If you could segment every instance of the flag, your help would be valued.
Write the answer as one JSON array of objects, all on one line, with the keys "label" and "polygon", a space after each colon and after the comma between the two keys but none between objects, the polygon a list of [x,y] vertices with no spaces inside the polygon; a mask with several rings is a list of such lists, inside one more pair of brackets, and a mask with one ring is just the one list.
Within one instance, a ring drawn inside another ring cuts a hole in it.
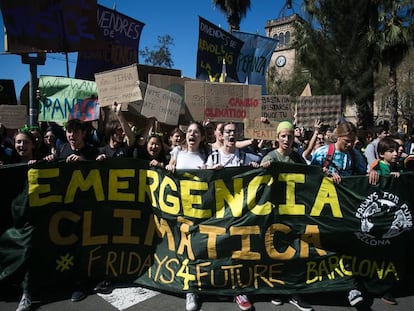
[{"label": "flag", "polygon": [[225,80],[229,81],[240,82],[237,73],[237,60],[241,49],[243,45],[242,41],[219,27],[200,17],[199,18],[199,33],[196,70],[196,78],[201,80],[220,81],[223,70],[223,59],[226,58],[226,76]]},{"label": "flag", "polygon": [[[145,24],[137,20],[101,5],[97,5],[97,23],[105,44],[103,48],[90,49],[87,51],[79,52],[77,61],[75,78],[86,80],[94,80],[94,74],[100,72],[106,71],[131,65],[138,62],[138,55],[140,38],[142,30]],[[128,28],[128,33],[122,30]],[[122,27],[119,25],[122,21]]]},{"label": "flag", "polygon": [[243,41],[243,45],[240,51],[237,63],[237,73],[238,81],[244,81],[248,80],[250,84],[262,85],[262,94],[266,95],[266,76],[267,68],[274,50],[278,42],[278,40],[260,35],[241,32],[233,32],[233,35]]}]

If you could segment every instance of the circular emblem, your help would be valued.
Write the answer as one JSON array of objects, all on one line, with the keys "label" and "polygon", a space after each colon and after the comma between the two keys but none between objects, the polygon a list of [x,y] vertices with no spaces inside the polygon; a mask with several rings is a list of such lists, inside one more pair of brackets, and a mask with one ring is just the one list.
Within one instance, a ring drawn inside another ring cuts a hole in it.
[{"label": "circular emblem", "polygon": [[276,60],[276,64],[278,67],[282,67],[286,64],[286,60],[285,56],[281,55],[282,56],[278,56]]},{"label": "circular emblem", "polygon": [[406,203],[401,204],[398,196],[389,192],[378,193],[374,192],[369,195],[360,205],[356,212],[355,216],[360,219],[360,232],[355,233],[358,238],[365,243],[371,245],[386,245],[391,243],[390,239],[395,237],[412,228],[412,215]]}]

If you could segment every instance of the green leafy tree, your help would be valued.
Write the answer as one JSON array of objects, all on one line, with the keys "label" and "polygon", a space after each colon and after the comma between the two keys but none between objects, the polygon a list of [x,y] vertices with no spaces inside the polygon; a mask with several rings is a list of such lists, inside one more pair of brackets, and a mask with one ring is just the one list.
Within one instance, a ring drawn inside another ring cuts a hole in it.
[{"label": "green leafy tree", "polygon": [[397,68],[407,54],[413,42],[413,4],[412,0],[396,0],[392,1],[382,0],[378,2],[378,23],[376,28],[370,28],[369,35],[369,40],[371,44],[375,46],[378,53],[379,62],[384,65],[389,66],[388,81],[390,120],[391,130],[395,132],[398,128],[398,120],[399,112],[397,80]]},{"label": "green leafy tree", "polygon": [[174,45],[173,39],[169,34],[162,36],[158,36],[158,41],[159,45],[155,46],[155,50],[151,50],[147,47],[139,51],[140,56],[144,58],[144,63],[149,65],[161,67],[172,68],[174,64],[171,56],[170,47]]},{"label": "green leafy tree", "polygon": [[313,93],[324,95],[333,94],[340,94],[344,102],[356,103],[357,113],[358,125],[366,127],[373,125],[374,75],[376,65],[373,61],[374,50],[369,44],[367,36],[368,30],[373,22],[377,20],[370,0],[346,0],[342,1],[330,0],[305,0],[304,10],[307,14],[308,23],[295,25],[295,42],[294,46],[298,52],[298,59],[301,64],[310,71],[312,78],[312,89]]},{"label": "green leafy tree", "polygon": [[240,24],[241,20],[245,17],[248,9],[250,9],[250,0],[213,0],[213,4],[217,7],[224,13],[226,14],[230,32],[240,30]]}]

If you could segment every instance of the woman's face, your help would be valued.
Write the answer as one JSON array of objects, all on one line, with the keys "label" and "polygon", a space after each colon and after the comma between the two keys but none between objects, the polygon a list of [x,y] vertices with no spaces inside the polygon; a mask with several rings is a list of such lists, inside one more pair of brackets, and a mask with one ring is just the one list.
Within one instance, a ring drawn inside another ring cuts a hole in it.
[{"label": "woman's face", "polygon": [[170,136],[171,145],[174,146],[179,146],[181,144],[182,138],[181,134],[178,132],[174,132],[176,133],[172,133],[174,134]]},{"label": "woman's face", "polygon": [[161,151],[161,142],[159,138],[157,137],[152,137],[148,140],[147,147],[147,151],[151,158],[157,158]]},{"label": "woman's face", "polygon": [[356,137],[355,135],[347,135],[345,136],[339,136],[337,139],[337,143],[336,145],[339,151],[344,152],[350,151],[353,148]]},{"label": "woman's face", "polygon": [[15,136],[14,146],[16,151],[19,155],[21,157],[25,159],[31,159],[33,156],[33,151],[35,147],[33,142],[28,136],[23,133],[20,133]]},{"label": "woman's face", "polygon": [[279,147],[280,148],[283,150],[288,150],[292,148],[292,146],[294,139],[294,131],[290,129],[282,129],[278,135],[277,139]]},{"label": "woman's face", "polygon": [[47,131],[44,136],[44,143],[48,146],[50,145],[54,145],[55,141],[55,136],[52,131]]},{"label": "woman's face", "polygon": [[187,145],[193,147],[198,148],[200,144],[204,137],[203,137],[201,132],[197,125],[193,123],[188,127],[186,135],[186,139]]}]

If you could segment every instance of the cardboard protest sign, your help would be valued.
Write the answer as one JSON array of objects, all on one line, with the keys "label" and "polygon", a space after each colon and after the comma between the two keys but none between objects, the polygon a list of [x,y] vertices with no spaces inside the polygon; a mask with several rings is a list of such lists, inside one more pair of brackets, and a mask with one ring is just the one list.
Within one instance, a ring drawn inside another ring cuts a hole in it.
[{"label": "cardboard protest sign", "polygon": [[312,128],[316,119],[320,119],[325,125],[329,125],[333,127],[341,120],[341,95],[329,95],[325,96],[315,96],[297,97],[297,102],[296,125],[307,128]]},{"label": "cardboard protest sign", "polygon": [[147,85],[145,96],[141,111],[142,116],[150,117],[155,117],[159,121],[171,125],[177,125],[181,106],[182,98],[181,96],[173,92],[160,88],[151,85]]},{"label": "cardboard protest sign", "polygon": [[96,85],[98,93],[99,103],[101,107],[110,106],[115,102],[120,103],[127,103],[135,101],[142,100],[143,98],[139,85],[139,81],[137,63],[132,65],[95,74]]},{"label": "cardboard protest sign", "polygon": [[181,115],[185,115],[185,119],[190,120],[189,113],[187,113],[188,109],[185,104],[184,97],[185,99],[185,81],[196,81],[193,79],[185,77],[173,76],[161,74],[149,74],[148,77],[149,84],[158,87],[162,88],[175,93],[181,96],[182,100],[180,112]]},{"label": "cardboard protest sign", "polygon": [[[244,137],[250,138],[270,140],[274,140],[276,137],[276,129],[280,121],[286,120],[293,121],[293,111],[291,103],[290,96],[286,95],[264,95],[261,99],[261,112],[256,111],[256,115],[249,119],[246,119],[244,123]],[[263,117],[267,119],[266,123],[261,122],[260,117]]]},{"label": "cardboard protest sign", "polygon": [[201,121],[208,119],[211,121],[224,121],[243,122],[246,118],[248,119],[255,115],[260,114],[261,86],[257,85],[248,85],[237,83],[214,83],[198,81],[189,81],[185,83],[185,101],[194,120]]},{"label": "cardboard protest sign", "polygon": [[74,106],[79,103],[81,103],[86,99],[96,99],[98,94],[97,95],[96,83],[93,81],[82,80],[63,77],[47,76],[41,76],[39,80],[40,102],[40,108],[39,121],[52,121],[61,124],[67,121],[69,116],[74,110]]},{"label": "cardboard protest sign", "polygon": [[87,98],[75,104],[72,111],[70,113],[68,117],[68,120],[73,119],[79,119],[85,121],[93,121],[99,119],[99,115],[100,111],[99,107],[98,100],[97,98]]},{"label": "cardboard protest sign", "polygon": [[0,123],[4,125],[7,128],[13,129],[17,129],[23,127],[26,123],[27,125],[27,107],[23,105],[0,105]]}]

